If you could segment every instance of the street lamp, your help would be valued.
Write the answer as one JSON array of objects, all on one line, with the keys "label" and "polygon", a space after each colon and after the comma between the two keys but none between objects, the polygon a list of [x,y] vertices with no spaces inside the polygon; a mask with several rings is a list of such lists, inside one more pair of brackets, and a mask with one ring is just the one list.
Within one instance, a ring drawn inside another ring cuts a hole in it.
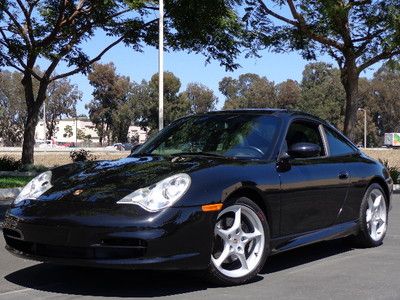
[{"label": "street lamp", "polygon": [[164,52],[164,0],[159,0],[159,58],[158,56],[159,68],[159,130],[163,130],[164,120],[164,97],[163,99],[164,93],[164,56],[163,58]]},{"label": "street lamp", "polygon": [[367,148],[367,113],[366,109],[362,108],[358,108],[358,111],[363,111],[364,113],[364,148]]}]

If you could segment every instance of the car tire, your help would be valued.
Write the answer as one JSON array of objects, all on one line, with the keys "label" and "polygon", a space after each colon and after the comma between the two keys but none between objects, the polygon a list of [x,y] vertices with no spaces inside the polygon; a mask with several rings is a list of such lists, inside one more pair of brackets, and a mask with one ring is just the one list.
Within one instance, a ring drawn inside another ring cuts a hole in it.
[{"label": "car tire", "polygon": [[369,186],[365,194],[360,207],[359,232],[352,240],[355,244],[357,246],[365,248],[376,247],[382,244],[386,234],[388,221],[388,201],[385,192],[379,184],[375,183]]},{"label": "car tire", "polygon": [[[248,198],[244,197],[240,197],[224,205],[217,218],[214,231],[214,240],[210,264],[206,274],[207,280],[219,285],[225,286],[238,285],[247,283],[256,277],[264,265],[269,254],[270,246],[270,233],[268,223],[265,215],[261,208],[254,202]],[[236,219],[240,215],[240,224]],[[221,258],[228,253],[225,259]]]}]

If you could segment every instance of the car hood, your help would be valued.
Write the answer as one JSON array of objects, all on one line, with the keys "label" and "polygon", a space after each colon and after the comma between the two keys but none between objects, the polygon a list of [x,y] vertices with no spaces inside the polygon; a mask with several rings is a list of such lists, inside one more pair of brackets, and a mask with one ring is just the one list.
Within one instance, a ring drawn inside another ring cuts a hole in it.
[{"label": "car hood", "polygon": [[226,164],[229,160],[222,158],[196,157],[191,156],[183,157],[178,156],[171,158],[166,158],[155,156],[144,156],[140,157],[129,157],[118,160],[110,161],[98,161],[74,163],[53,169],[52,174],[52,182],[53,187],[37,199],[43,201],[60,200],[93,202],[114,203],[128,194],[140,188],[151,185],[169,176],[179,173],[191,173],[201,169],[208,168],[221,164]]}]

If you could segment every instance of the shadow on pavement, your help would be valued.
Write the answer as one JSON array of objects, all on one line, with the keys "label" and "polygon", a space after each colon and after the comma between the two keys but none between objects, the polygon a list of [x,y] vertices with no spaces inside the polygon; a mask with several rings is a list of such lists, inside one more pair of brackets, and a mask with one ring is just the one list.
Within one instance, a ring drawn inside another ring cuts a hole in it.
[{"label": "shadow on pavement", "polygon": [[[47,264],[39,264],[16,271],[4,277],[8,281],[27,288],[31,288],[48,292],[77,295],[81,296],[86,295],[108,297],[152,297],[184,294],[216,287],[202,280],[199,274],[191,272],[143,271],[111,270],[59,266]],[[260,274],[265,274],[268,281],[268,274],[274,273],[300,265],[352,250],[343,241],[331,241],[307,247],[271,257]],[[256,281],[264,280],[262,276],[257,276]]]},{"label": "shadow on pavement", "polygon": [[262,270],[261,270],[260,274],[268,274],[277,272],[282,270],[292,268],[301,265],[316,261],[332,256],[336,255],[353,250],[353,249],[345,239],[338,239],[319,243],[289,251],[272,256],[268,259],[266,264]]}]

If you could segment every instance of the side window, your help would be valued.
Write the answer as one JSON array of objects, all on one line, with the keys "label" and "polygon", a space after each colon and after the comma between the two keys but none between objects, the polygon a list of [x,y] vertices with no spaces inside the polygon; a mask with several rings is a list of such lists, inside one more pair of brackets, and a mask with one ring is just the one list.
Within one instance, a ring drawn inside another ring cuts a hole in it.
[{"label": "side window", "polygon": [[324,156],[325,154],[323,141],[318,127],[319,125],[314,123],[301,121],[294,121],[290,126],[286,138],[287,147],[289,148],[293,145],[297,143],[311,143],[319,145],[321,149],[321,151],[318,156]]},{"label": "side window", "polygon": [[349,154],[354,153],[355,151],[354,147],[352,146],[344,139],[337,133],[333,130],[329,129],[331,128],[324,127],[328,144],[329,144],[330,154],[332,156],[337,156]]}]

